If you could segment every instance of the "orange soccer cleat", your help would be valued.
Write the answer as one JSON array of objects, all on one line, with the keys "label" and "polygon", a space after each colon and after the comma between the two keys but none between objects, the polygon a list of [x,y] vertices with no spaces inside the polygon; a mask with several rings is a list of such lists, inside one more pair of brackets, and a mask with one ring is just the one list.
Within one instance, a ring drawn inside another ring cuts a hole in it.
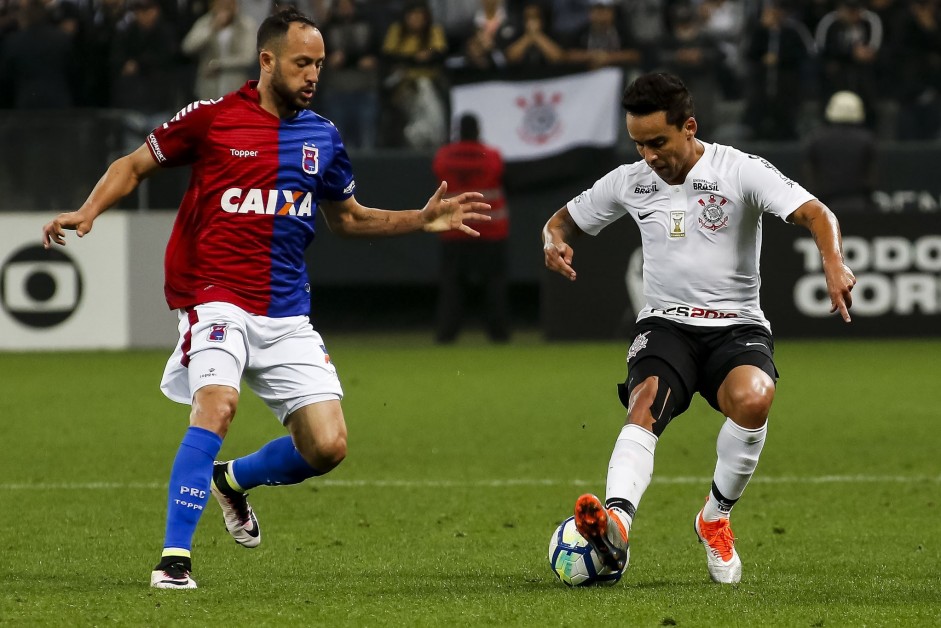
[{"label": "orange soccer cleat", "polygon": [[697,515],[694,524],[695,531],[700,541],[705,547],[707,558],[707,568],[713,581],[719,583],[734,584],[740,582],[742,567],[741,561],[734,547],[735,538],[731,529],[729,519],[725,518],[710,522],[704,521],[701,510]]},{"label": "orange soccer cleat", "polygon": [[605,508],[599,499],[593,494],[584,494],[577,499],[575,507],[575,523],[578,531],[592,547],[606,566],[615,571],[622,571],[626,566],[629,545],[627,531],[619,516],[611,510]]}]

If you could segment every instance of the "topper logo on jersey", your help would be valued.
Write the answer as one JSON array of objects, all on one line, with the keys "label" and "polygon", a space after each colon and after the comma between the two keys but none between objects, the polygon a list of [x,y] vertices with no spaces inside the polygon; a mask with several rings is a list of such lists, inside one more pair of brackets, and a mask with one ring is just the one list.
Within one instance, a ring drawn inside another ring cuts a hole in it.
[{"label": "topper logo on jersey", "polygon": [[305,173],[311,175],[315,175],[319,170],[319,150],[315,145],[304,142],[302,149],[302,168]]},{"label": "topper logo on jersey", "polygon": [[250,213],[259,214],[289,216],[308,217],[312,216],[312,192],[298,192],[287,190],[270,190],[230,188],[223,193],[221,199],[221,209],[229,213],[249,214]]},{"label": "topper logo on jersey", "polygon": [[722,228],[726,227],[729,221],[729,216],[724,212],[723,207],[728,202],[725,198],[710,194],[706,202],[701,198],[697,200],[698,204],[704,208],[699,218],[699,222],[700,226],[713,232],[715,232]]}]

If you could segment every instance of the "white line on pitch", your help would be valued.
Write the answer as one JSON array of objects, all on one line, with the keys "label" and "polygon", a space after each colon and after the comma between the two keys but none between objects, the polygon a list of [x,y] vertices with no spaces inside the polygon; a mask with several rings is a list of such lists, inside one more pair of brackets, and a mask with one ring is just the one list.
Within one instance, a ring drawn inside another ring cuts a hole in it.
[{"label": "white line on pitch", "polygon": [[[570,486],[581,487],[605,484],[603,480],[521,478],[517,479],[484,480],[351,480],[326,478],[311,481],[311,485],[327,488],[495,488],[537,486]],[[941,476],[889,476],[867,475],[827,475],[823,476],[756,476],[750,483],[765,484],[867,484],[890,483],[913,484],[941,483]],[[0,491],[65,490],[166,490],[167,482],[74,482],[64,483],[24,482],[20,483],[0,483]],[[712,482],[712,478],[703,477],[676,476],[653,478],[653,484],[700,484]]]}]

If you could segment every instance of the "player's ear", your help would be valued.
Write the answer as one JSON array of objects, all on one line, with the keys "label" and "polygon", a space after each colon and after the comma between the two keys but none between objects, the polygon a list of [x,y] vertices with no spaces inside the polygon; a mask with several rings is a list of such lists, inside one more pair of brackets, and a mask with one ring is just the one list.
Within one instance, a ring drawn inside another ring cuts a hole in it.
[{"label": "player's ear", "polygon": [[686,138],[688,141],[692,139],[695,134],[697,130],[697,123],[695,117],[689,117],[684,126],[684,131],[686,135]]},{"label": "player's ear", "polygon": [[263,72],[272,73],[275,61],[275,57],[274,52],[264,49],[259,52],[259,64]]}]

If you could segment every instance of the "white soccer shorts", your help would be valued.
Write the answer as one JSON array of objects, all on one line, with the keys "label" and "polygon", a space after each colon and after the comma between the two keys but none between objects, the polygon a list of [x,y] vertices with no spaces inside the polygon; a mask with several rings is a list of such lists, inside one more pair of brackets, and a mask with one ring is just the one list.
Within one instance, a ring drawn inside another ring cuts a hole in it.
[{"label": "white soccer shorts", "polygon": [[180,339],[166,366],[160,387],[164,394],[173,401],[190,405],[197,390],[206,385],[224,385],[239,390],[242,380],[261,398],[283,423],[290,414],[303,406],[323,401],[343,399],[341,384],[321,337],[313,328],[307,316],[273,318],[249,314],[237,306],[221,302],[210,302],[188,310],[180,310]]}]

